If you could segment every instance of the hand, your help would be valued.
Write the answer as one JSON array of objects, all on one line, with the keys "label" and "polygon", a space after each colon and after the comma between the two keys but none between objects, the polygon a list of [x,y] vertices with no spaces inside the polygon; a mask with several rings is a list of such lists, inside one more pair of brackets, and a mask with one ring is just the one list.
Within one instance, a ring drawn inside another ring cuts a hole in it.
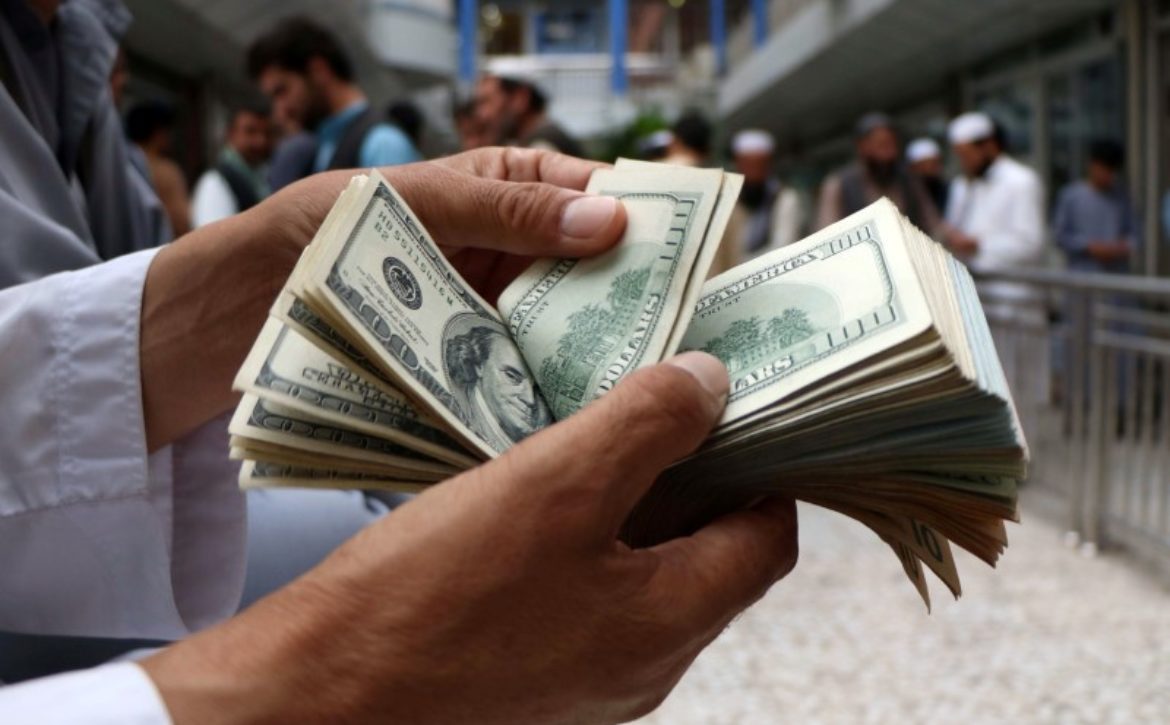
[{"label": "hand", "polygon": [[641,370],[576,415],[523,441],[498,459],[433,488],[358,535],[303,578],[221,626],[165,650],[143,662],[177,723],[252,721],[291,722],[528,723],[617,722],[647,713],[662,701],[701,650],[796,563],[796,514],[791,501],[772,500],[718,520],[693,535],[635,551],[616,540],[621,523],[665,466],[695,450],[719,417],[729,388],[726,372],[714,357],[690,352],[668,363]]},{"label": "hand", "polygon": [[[230,408],[237,400],[229,386],[261,326],[273,301],[299,257],[355,171],[338,171],[320,174],[298,182],[245,213],[199,229],[160,251],[150,269],[144,289],[140,349],[140,360],[147,441],[150,451],[166,446]],[[473,287],[492,303],[511,280],[536,257],[575,257],[600,253],[619,240],[626,224],[625,208],[615,199],[582,194],[591,172],[600,164],[545,151],[493,148],[473,151],[440,160],[383,169],[384,173]]]},{"label": "hand", "polygon": [[[490,302],[536,257],[588,257],[607,249],[619,240],[626,224],[626,210],[616,199],[582,194],[593,170],[607,165],[544,150],[495,147],[475,150],[429,162],[384,168],[379,170],[403,197],[463,277]],[[310,239],[355,170],[319,175],[301,182],[273,199],[293,218],[285,220],[297,253]]]},{"label": "hand", "polygon": [[1106,241],[1092,242],[1087,245],[1087,250],[1090,256],[1099,261],[1105,263],[1109,263],[1127,259],[1130,254],[1130,248],[1128,242],[1124,240],[1116,240],[1112,241]]},{"label": "hand", "polygon": [[979,243],[976,239],[955,228],[949,228],[946,232],[946,243],[950,250],[956,255],[961,257],[972,256],[978,252]]}]

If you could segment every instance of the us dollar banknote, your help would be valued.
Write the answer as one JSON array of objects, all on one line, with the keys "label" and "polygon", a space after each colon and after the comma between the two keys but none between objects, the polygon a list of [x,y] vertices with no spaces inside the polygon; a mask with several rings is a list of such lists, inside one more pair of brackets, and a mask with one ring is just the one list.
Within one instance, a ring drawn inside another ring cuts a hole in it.
[{"label": "us dollar banknote", "polygon": [[[591,400],[613,388],[627,374],[643,366],[659,362],[676,351],[722,231],[709,228],[724,178],[719,170],[638,167],[632,170],[599,170],[592,175],[587,191],[620,199],[629,217],[623,238],[612,250],[589,259],[562,259],[537,262],[514,281],[500,297],[499,306],[508,332],[524,356],[555,419],[567,417]],[[709,233],[714,236],[715,244],[708,244]]]},{"label": "us dollar banknote", "polygon": [[701,350],[717,357],[726,365],[732,382],[723,424],[765,408],[815,382],[835,374],[920,334],[932,321],[911,259],[902,245],[888,241],[901,239],[900,231],[890,218],[876,215],[848,229],[835,228],[732,269],[706,282],[681,346],[683,350]]},{"label": "us dollar banknote", "polygon": [[354,369],[352,360],[339,357],[314,344],[295,330],[274,318],[269,318],[235,381],[235,388],[308,415],[358,431],[381,437],[459,467],[470,467],[478,463],[430,415],[423,412],[399,390],[370,376],[364,369]]},{"label": "us dollar banknote", "polygon": [[464,443],[484,456],[494,456],[551,422],[549,411],[520,353],[495,309],[473,291],[454,269],[403,200],[374,171],[375,182],[361,189],[361,195],[354,203],[346,233],[325,237],[296,294],[360,349],[393,380],[440,419]]}]

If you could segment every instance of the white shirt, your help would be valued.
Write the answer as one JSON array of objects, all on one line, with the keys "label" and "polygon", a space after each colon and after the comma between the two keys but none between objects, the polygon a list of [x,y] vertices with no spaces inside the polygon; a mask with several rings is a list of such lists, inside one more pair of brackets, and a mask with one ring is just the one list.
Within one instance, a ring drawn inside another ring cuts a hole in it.
[{"label": "white shirt", "polygon": [[63,725],[170,725],[171,720],[161,697],[146,673],[135,663],[121,663],[54,676],[0,689],[0,722],[12,724]]},{"label": "white shirt", "polygon": [[214,169],[210,169],[201,176],[195,187],[192,199],[191,211],[193,227],[197,228],[234,215],[239,211],[236,199],[223,175]]},{"label": "white shirt", "polygon": [[[1034,171],[1006,155],[1000,155],[981,178],[972,180],[960,176],[952,182],[946,217],[948,223],[977,240],[978,248],[974,255],[964,261],[975,269],[998,270],[1040,266],[1044,261],[1046,234],[1043,185]],[[1037,316],[1039,296],[1025,285],[1007,282],[987,282],[980,285],[989,315],[1004,317]]]},{"label": "white shirt", "polygon": [[[235,613],[245,570],[245,501],[235,482],[236,467],[226,458],[226,418],[214,421],[172,446],[147,454],[139,368],[139,325],[144,279],[155,250],[0,291],[0,629],[23,633],[169,639],[182,637]],[[61,713],[62,721],[100,721],[94,702],[110,707],[110,722],[167,722],[156,694],[153,703],[124,665],[42,681],[31,687],[0,688],[0,722],[46,722],[45,712]],[[106,685],[136,696],[103,700]]]}]

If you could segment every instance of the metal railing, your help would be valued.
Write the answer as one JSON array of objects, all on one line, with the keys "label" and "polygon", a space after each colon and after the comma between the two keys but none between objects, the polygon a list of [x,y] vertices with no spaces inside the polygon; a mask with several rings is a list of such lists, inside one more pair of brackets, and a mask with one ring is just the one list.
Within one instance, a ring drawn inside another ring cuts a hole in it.
[{"label": "metal railing", "polygon": [[1034,270],[976,272],[987,315],[1031,450],[1032,462],[1027,485],[1068,530],[1070,543],[1081,545],[1086,553],[1094,553],[1099,546],[1121,546],[1170,576],[1170,279]]}]

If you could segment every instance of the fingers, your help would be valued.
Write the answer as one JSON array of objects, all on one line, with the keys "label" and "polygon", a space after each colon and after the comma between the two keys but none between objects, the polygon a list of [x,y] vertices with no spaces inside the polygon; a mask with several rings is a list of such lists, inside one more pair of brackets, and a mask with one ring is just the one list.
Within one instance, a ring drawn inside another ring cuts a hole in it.
[{"label": "fingers", "polygon": [[476,150],[448,157],[440,161],[450,167],[482,178],[518,182],[542,182],[569,189],[581,190],[585,188],[592,172],[598,168],[608,168],[609,164],[574,157],[546,150],[496,147]]},{"label": "fingers", "polygon": [[670,596],[672,616],[677,617],[681,626],[697,632],[706,624],[715,635],[735,616],[760,598],[777,581],[789,573],[795,565],[798,553],[796,508],[793,500],[775,498],[766,500],[750,509],[723,516],[691,536],[673,540],[650,549],[649,553],[658,556],[663,565],[658,567],[652,587]]},{"label": "fingers", "polygon": [[661,471],[675,461],[693,452],[718,420],[725,404],[729,384],[726,370],[716,357],[694,351],[632,374],[613,389],[575,415],[519,444],[499,461],[511,475],[518,497],[544,496],[548,504],[557,508],[567,501],[587,519],[583,525],[601,540],[611,544],[621,524]]},{"label": "fingers", "polygon": [[607,249],[619,240],[626,224],[626,210],[615,198],[590,195],[546,183],[501,181],[481,178],[440,165],[420,165],[395,173],[395,185],[438,242],[445,247],[485,249],[532,257],[577,257],[595,254]]}]

